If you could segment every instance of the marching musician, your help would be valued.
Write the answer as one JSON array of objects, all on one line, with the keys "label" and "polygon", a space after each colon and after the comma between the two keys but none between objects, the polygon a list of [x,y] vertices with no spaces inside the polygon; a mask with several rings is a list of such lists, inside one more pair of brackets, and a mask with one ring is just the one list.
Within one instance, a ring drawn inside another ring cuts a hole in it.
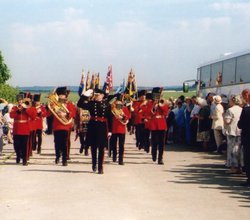
[{"label": "marching musician", "polygon": [[[29,152],[27,160],[28,159],[29,161],[29,157],[33,156],[32,155],[32,150],[36,150],[36,117],[34,118],[29,120],[29,124],[30,132],[28,143]],[[29,93],[28,92],[28,97],[30,100],[30,107],[36,114],[36,109],[33,104],[33,101],[34,95],[33,95]]]},{"label": "marching musician", "polygon": [[29,108],[30,104],[28,100],[24,101],[24,95],[25,94],[21,93],[17,95],[17,105],[13,107],[10,113],[10,117],[14,119],[13,128],[14,149],[16,154],[16,163],[19,164],[20,162],[21,157],[22,159],[23,165],[28,165],[27,161],[29,154],[28,141],[30,132],[29,121],[31,119],[35,120],[36,114],[36,113],[33,108]]},{"label": "marching musician", "polygon": [[[71,110],[73,109],[68,108],[68,104],[66,102],[67,91],[67,87],[58,87],[55,92],[56,98],[56,103],[52,102],[48,105],[50,109],[50,113],[48,113],[48,115],[53,114],[53,122],[52,126],[54,137],[55,146],[55,150],[56,156],[55,163],[58,164],[61,155],[62,153],[62,163],[63,167],[68,165],[67,160],[67,147],[68,135],[69,131],[72,127],[72,118],[74,115],[74,111]],[[64,108],[60,107],[58,111],[57,108],[58,108],[57,104],[60,104],[60,106],[64,106]],[[68,123],[64,123],[64,122],[66,118],[67,122]],[[51,99],[50,96],[49,99]]]},{"label": "marching musician", "polygon": [[[83,93],[77,104],[78,107],[88,110],[90,114],[90,120],[88,126],[87,134],[89,145],[91,146],[92,162],[92,169],[94,173],[96,171],[97,153],[98,148],[98,173],[103,175],[104,171],[103,169],[104,155],[104,149],[108,147],[108,137],[111,136],[111,107],[107,100],[103,99],[105,94],[104,91],[96,88],[94,91],[90,89]],[[88,100],[92,95],[92,98],[89,102]]]},{"label": "marching musician", "polygon": [[44,119],[47,115],[47,112],[44,106],[40,103],[41,94],[34,94],[33,99],[33,104],[36,109],[36,121],[35,119],[36,127],[36,131],[35,145],[34,150],[37,150],[37,153],[40,154],[41,154],[42,137],[43,131],[43,117]]},{"label": "marching musician", "polygon": [[146,104],[146,110],[144,122],[145,126],[144,137],[144,152],[145,150],[148,154],[150,150],[150,129],[151,119],[150,121],[151,117],[151,111],[153,104],[154,103],[152,98],[153,98],[151,91],[150,93],[147,93],[146,96],[147,103]]},{"label": "marching musician", "polygon": [[114,102],[111,107],[112,114],[112,135],[110,139],[110,148],[112,149],[113,155],[113,162],[116,162],[117,158],[117,142],[119,139],[119,155],[118,164],[120,165],[124,165],[123,159],[124,153],[125,136],[126,132],[126,125],[128,121],[131,116],[128,107],[124,106],[123,102],[122,101],[122,96],[121,94],[117,94],[117,98]]},{"label": "marching musician", "polygon": [[79,149],[80,154],[83,153],[83,149],[84,151],[84,155],[87,156],[90,154],[88,152],[89,146],[87,142],[87,129],[88,123],[90,119],[89,111],[81,108],[77,108],[76,121],[75,119],[76,133],[76,140],[79,135],[79,137],[81,146],[80,147],[80,151]]},{"label": "marching musician", "polygon": [[152,94],[154,102],[151,109],[151,117],[150,128],[151,132],[152,152],[152,160],[155,162],[157,159],[157,150],[158,152],[158,164],[162,165],[164,164],[163,159],[163,154],[165,142],[165,132],[167,128],[166,122],[166,118],[168,114],[168,107],[165,103],[163,99],[160,99],[162,88],[158,87],[156,87],[152,89]]},{"label": "marching musician", "polygon": [[136,145],[139,149],[144,148],[144,144],[145,126],[144,120],[145,118],[145,113],[147,109],[146,103],[147,103],[146,99],[146,95],[147,91],[145,90],[141,90],[139,91],[138,92],[138,96],[139,100],[134,102],[133,103],[134,112],[135,116],[134,122],[136,130],[135,132],[136,140]]},{"label": "marching musician", "polygon": [[[76,107],[74,103],[68,99],[68,96],[70,92],[70,90],[67,90],[67,92],[65,102],[67,105],[68,110],[72,113],[72,118],[75,119],[76,115]],[[68,132],[67,143],[67,160],[70,160],[70,155],[71,139],[71,132],[73,127],[73,123],[72,122],[71,127]]]}]

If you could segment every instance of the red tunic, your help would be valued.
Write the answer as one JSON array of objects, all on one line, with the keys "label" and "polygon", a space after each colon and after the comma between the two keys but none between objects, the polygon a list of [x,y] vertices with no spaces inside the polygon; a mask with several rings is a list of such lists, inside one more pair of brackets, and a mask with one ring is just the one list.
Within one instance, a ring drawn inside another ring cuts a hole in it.
[{"label": "red tunic", "polygon": [[22,109],[19,113],[18,108],[17,106],[14,106],[11,111],[10,113],[10,117],[14,119],[13,128],[13,134],[16,135],[29,135],[30,133],[30,127],[29,123],[30,119],[32,119],[34,120],[36,116],[36,113],[33,108]]},{"label": "red tunic", "polygon": [[36,121],[35,119],[36,125],[36,129],[41,130],[43,129],[43,118],[47,116],[47,112],[44,106],[42,105],[38,106],[40,107],[36,107]]},{"label": "red tunic", "polygon": [[[72,118],[75,119],[76,117],[77,109],[74,103],[70,101],[67,102],[67,107],[68,109],[71,113]],[[72,129],[73,124],[72,122],[71,127]]]},{"label": "red tunic", "polygon": [[[112,119],[112,133],[115,134],[125,134],[126,132],[126,125],[122,124],[113,114]],[[127,107],[123,107],[123,109],[122,109],[125,115],[125,117],[124,121],[129,120],[131,116],[131,114]]]},{"label": "red tunic", "polygon": [[[72,123],[71,123],[67,125],[62,124],[54,115],[53,120],[52,129],[56,131],[57,130],[65,130],[69,131],[72,127]],[[71,119],[72,118],[75,116],[75,111],[73,110],[72,105],[71,105],[67,103],[68,104],[65,104],[67,109],[68,109]],[[51,111],[50,113],[47,115],[51,115]]]},{"label": "red tunic", "polygon": [[[31,118],[29,121],[30,132],[31,131],[35,131],[36,129],[36,117],[35,118]],[[30,110],[31,108],[35,115],[36,115],[36,108],[32,106],[32,107],[29,108]]]},{"label": "red tunic", "polygon": [[151,121],[152,113],[151,111],[153,107],[154,102],[153,104],[153,101],[147,101],[145,113],[145,121],[144,119],[145,123],[145,129],[147,129],[151,130],[150,127],[151,129],[152,119]]},{"label": "red tunic", "polygon": [[146,101],[137,101],[133,103],[134,112],[135,116],[135,120],[134,122],[135,126],[137,124],[143,124],[144,122],[145,116],[147,109]]},{"label": "red tunic", "polygon": [[151,108],[151,115],[150,130],[165,130],[167,129],[166,118],[168,114],[169,109],[167,105],[163,104],[159,104],[154,113],[153,112]]}]

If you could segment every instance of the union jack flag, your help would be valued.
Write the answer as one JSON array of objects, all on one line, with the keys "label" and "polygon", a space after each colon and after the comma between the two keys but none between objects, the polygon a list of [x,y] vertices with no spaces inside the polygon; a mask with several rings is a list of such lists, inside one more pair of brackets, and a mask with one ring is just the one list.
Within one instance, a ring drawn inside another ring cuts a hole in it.
[{"label": "union jack flag", "polygon": [[104,82],[104,84],[103,89],[106,94],[110,94],[109,93],[113,88],[113,83],[112,70],[112,66],[111,64],[108,68],[108,70],[106,78],[106,82]]}]

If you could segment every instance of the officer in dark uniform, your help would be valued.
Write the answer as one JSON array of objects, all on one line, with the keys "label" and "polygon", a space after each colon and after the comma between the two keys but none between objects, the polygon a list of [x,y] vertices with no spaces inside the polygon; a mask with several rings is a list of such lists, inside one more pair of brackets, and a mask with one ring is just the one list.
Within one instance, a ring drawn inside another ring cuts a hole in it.
[{"label": "officer in dark uniform", "polygon": [[[88,124],[87,136],[88,142],[91,147],[92,159],[92,169],[95,173],[96,170],[97,154],[97,148],[98,150],[98,173],[103,174],[104,149],[108,147],[108,136],[111,136],[111,109],[110,105],[107,101],[103,99],[105,94],[103,90],[96,89],[94,90],[87,90],[81,97],[77,104],[78,107],[88,110],[90,114],[90,120]],[[88,97],[93,96],[89,102]]]}]

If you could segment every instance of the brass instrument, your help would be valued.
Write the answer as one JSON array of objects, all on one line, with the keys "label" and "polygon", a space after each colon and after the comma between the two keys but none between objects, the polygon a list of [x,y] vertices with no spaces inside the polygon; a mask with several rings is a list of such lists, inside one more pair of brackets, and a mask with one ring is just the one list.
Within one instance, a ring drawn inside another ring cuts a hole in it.
[{"label": "brass instrument", "polygon": [[153,108],[151,110],[152,113],[155,114],[159,106],[162,106],[167,104],[167,101],[165,99],[161,98],[160,99],[156,99],[154,102]]},{"label": "brass instrument", "polygon": [[85,124],[89,122],[90,118],[90,114],[88,110],[82,109],[80,109],[80,122]]},{"label": "brass instrument", "polygon": [[55,91],[53,91],[48,97],[48,107],[52,113],[61,123],[65,125],[70,125],[68,124],[72,123],[72,119],[69,114],[69,110],[67,108],[63,103],[59,102],[59,98]]},{"label": "brass instrument", "polygon": [[[114,116],[124,125],[125,125],[129,122],[128,121],[125,116],[125,114],[122,109],[123,108],[117,108],[116,105],[117,104],[116,101],[114,101],[111,106],[111,111]],[[122,106],[122,101],[121,104]]]},{"label": "brass instrument", "polygon": [[24,98],[22,102],[21,106],[26,109],[31,107],[32,106],[32,102],[30,98]]}]

